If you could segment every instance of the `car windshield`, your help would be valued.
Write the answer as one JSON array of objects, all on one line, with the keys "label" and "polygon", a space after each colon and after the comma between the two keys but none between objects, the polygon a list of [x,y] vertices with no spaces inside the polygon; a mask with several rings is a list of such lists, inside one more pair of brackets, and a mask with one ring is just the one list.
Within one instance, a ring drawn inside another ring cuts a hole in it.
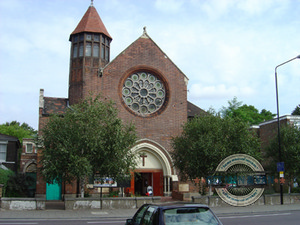
[{"label": "car windshield", "polygon": [[164,221],[166,225],[195,225],[218,225],[219,223],[215,216],[214,215],[208,208],[196,207],[183,207],[181,208],[167,209],[163,211],[164,217]]}]

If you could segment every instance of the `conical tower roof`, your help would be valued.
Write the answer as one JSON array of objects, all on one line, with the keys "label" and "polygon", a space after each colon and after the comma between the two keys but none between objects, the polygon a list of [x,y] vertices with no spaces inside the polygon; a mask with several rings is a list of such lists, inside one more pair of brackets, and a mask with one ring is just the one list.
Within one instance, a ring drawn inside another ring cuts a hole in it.
[{"label": "conical tower roof", "polygon": [[87,32],[100,33],[104,34],[110,38],[112,39],[105,27],[97,11],[93,5],[91,5],[86,12],[79,23],[75,29],[71,34],[71,36],[78,33]]}]

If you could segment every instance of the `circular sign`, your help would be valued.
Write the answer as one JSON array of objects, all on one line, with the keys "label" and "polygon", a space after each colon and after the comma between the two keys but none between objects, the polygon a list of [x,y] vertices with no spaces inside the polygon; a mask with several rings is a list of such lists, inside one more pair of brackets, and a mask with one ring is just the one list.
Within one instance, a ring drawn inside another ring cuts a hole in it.
[{"label": "circular sign", "polygon": [[261,164],[254,158],[248,155],[244,154],[236,154],[228,157],[223,160],[218,166],[216,170],[217,174],[219,172],[224,174],[223,180],[226,180],[226,186],[221,188],[216,188],[216,192],[223,201],[231,205],[236,206],[246,206],[252,204],[258,200],[264,192],[264,188],[259,187],[255,187],[256,177],[258,181],[260,174],[262,174],[264,170]]}]

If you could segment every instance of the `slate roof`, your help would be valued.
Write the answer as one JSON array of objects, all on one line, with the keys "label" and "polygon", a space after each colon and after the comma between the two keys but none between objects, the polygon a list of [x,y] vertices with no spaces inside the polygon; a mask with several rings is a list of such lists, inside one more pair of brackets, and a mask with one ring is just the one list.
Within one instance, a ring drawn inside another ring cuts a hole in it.
[{"label": "slate roof", "polygon": [[202,116],[208,114],[207,112],[195,105],[188,101],[187,102],[187,108],[188,118],[192,118],[196,116]]},{"label": "slate roof", "polygon": [[68,103],[68,99],[66,98],[58,98],[44,97],[44,102],[43,115],[57,114],[61,115],[64,114],[67,108]]},{"label": "slate roof", "polygon": [[104,34],[110,38],[112,39],[102,21],[95,7],[93,6],[89,6],[88,10],[86,12],[79,23],[75,29],[71,34],[72,37],[72,35],[84,32],[89,32],[100,33]]},{"label": "slate roof", "polygon": [[3,141],[3,140],[8,141],[13,141],[18,142],[19,140],[17,137],[4,134],[0,133],[0,140]]}]

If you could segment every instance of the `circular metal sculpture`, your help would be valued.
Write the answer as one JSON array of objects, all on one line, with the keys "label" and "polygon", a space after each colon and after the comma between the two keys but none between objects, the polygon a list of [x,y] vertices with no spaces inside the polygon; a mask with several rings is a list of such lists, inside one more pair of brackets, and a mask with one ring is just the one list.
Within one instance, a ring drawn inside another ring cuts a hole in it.
[{"label": "circular metal sculpture", "polygon": [[131,110],[135,113],[141,116],[146,116],[158,111],[162,106],[165,101],[166,91],[163,83],[158,77],[151,73],[147,72],[138,72],[129,76],[125,81],[122,88],[122,97],[124,102],[128,107]]},{"label": "circular metal sculpture", "polygon": [[261,184],[265,182],[262,177],[264,176],[264,170],[261,164],[254,158],[248,155],[242,154],[236,154],[228,157],[223,160],[218,166],[215,173],[223,174],[222,179],[217,180],[224,182],[225,186],[216,188],[216,192],[223,201],[231,205],[236,206],[244,206],[249,205],[253,203],[258,200],[263,193],[264,189]]}]

